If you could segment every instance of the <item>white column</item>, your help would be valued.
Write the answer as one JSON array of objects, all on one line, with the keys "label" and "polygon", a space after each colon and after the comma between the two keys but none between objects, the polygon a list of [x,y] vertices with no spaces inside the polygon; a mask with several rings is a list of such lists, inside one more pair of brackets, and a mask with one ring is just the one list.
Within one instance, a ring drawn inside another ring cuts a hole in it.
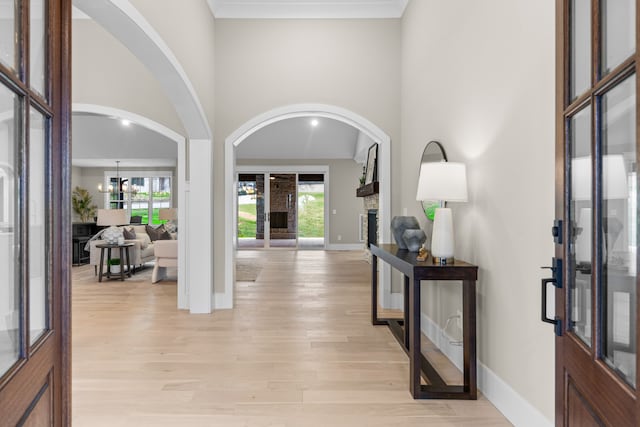
[{"label": "white column", "polygon": [[187,249],[187,277],[190,313],[211,313],[214,307],[213,278],[213,156],[212,140],[189,140],[189,182],[187,196],[188,236]]}]

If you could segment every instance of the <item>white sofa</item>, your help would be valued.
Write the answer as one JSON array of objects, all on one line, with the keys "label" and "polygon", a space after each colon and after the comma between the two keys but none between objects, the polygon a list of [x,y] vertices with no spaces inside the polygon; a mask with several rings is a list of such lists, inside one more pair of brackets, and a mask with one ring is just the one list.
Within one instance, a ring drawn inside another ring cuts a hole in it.
[{"label": "white sofa", "polygon": [[154,268],[152,275],[152,283],[154,283],[167,278],[167,268],[178,268],[178,240],[158,240],[154,242],[154,249],[156,258]]},{"label": "white sofa", "polygon": [[[130,254],[129,254],[131,263],[135,269],[155,259],[154,244],[147,233],[145,225],[130,225],[124,227],[133,228],[136,234],[136,238],[132,240],[124,240],[128,243],[134,243],[134,246],[129,249]],[[106,241],[99,239],[89,241],[90,249],[90,264],[94,266],[94,268],[96,275],[100,261],[101,249],[96,247],[96,245],[105,243]]]}]

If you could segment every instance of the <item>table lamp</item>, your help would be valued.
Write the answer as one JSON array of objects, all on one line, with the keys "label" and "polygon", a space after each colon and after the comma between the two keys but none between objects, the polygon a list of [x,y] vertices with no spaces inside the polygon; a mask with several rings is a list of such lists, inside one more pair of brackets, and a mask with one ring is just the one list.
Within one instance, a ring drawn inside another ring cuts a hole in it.
[{"label": "table lamp", "polygon": [[170,232],[174,232],[177,229],[175,221],[177,220],[177,208],[159,208],[159,220],[167,221],[165,224],[165,229]]},{"label": "table lamp", "polygon": [[104,230],[102,236],[103,240],[110,244],[117,244],[120,237],[122,237],[122,230],[116,227],[118,225],[123,225],[128,222],[126,209],[98,209],[97,216],[97,226],[111,226]]},{"label": "table lamp", "polygon": [[[433,162],[431,163],[423,163],[421,167],[416,198],[418,201],[431,200],[441,200],[444,207],[444,202],[467,202],[466,166],[462,163],[446,162]],[[453,262],[454,254],[454,237],[452,215],[451,208],[440,207],[436,208],[431,243],[431,253],[437,263],[444,264]]]}]

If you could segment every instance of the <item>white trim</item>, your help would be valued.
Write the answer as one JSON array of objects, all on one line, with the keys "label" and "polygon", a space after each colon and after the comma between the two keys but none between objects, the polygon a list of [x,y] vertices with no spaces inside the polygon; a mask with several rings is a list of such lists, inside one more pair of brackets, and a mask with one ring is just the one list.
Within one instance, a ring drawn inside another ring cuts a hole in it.
[{"label": "white trim", "polygon": [[333,251],[363,251],[363,245],[359,243],[351,244],[346,243],[344,244],[340,244],[332,243],[326,245],[326,250]]},{"label": "white trim", "polygon": [[182,309],[189,309],[188,301],[189,285],[186,274],[187,268],[187,235],[186,230],[187,221],[186,166],[186,138],[163,125],[148,118],[129,111],[95,104],[72,103],[72,113],[89,113],[109,116],[128,120],[164,136],[173,141],[177,144],[178,161],[177,176],[178,210],[178,224],[181,230],[180,235],[186,238],[178,238],[178,270],[177,293],[177,308]]},{"label": "white trim", "polygon": [[[548,419],[510,386],[484,364],[478,361],[477,370],[478,388],[484,395],[515,427],[551,427],[555,424]],[[463,347],[450,344],[454,339],[447,334],[443,329],[425,314],[421,312],[421,330],[424,335],[435,344],[461,372],[463,368]]]},{"label": "white trim", "polygon": [[[230,301],[233,306],[233,293],[235,281],[233,266],[233,260],[235,252],[234,226],[235,214],[234,194],[236,174],[236,147],[250,135],[258,130],[276,122],[287,119],[299,117],[324,117],[340,121],[354,127],[367,135],[375,142],[379,144],[378,159],[380,188],[379,201],[379,225],[380,243],[390,242],[391,190],[391,138],[377,126],[365,118],[349,110],[339,107],[323,104],[295,104],[274,109],[259,115],[245,123],[225,139],[225,170],[224,174],[225,198],[225,301]],[[385,263],[380,264],[380,278],[381,294],[384,300],[389,298],[391,283],[391,267]]]},{"label": "white trim", "polygon": [[312,1],[288,0],[266,1],[208,0],[209,7],[216,18],[255,19],[378,19],[401,18],[409,0],[360,0]]}]

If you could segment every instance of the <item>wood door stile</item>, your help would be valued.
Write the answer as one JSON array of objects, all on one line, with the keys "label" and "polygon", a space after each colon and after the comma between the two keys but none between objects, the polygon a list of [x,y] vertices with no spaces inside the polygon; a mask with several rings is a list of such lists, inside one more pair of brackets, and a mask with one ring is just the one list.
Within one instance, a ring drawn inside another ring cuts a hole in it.
[{"label": "wood door stile", "polygon": [[[477,399],[476,316],[476,292],[475,288],[478,267],[457,259],[453,264],[444,265],[436,264],[431,257],[422,262],[416,260],[417,253],[398,249],[396,245],[385,244],[377,245],[372,244],[370,248],[372,253],[372,325],[387,325],[410,359],[410,392],[415,399]],[[448,385],[421,352],[421,332],[420,328],[421,308],[420,286],[422,280],[462,281],[463,291],[463,385]],[[402,320],[378,317],[378,290],[377,269],[378,257],[404,274],[404,315]],[[430,383],[425,385],[421,384],[422,375]]]}]

